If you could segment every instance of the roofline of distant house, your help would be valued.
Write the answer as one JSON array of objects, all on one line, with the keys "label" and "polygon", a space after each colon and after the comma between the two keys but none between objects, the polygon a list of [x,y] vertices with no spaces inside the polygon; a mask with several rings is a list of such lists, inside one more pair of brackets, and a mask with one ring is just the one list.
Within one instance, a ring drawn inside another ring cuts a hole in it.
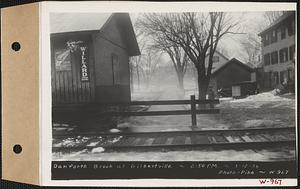
[{"label": "roofline of distant house", "polygon": [[238,60],[239,59],[233,58],[231,59],[224,64],[212,73],[211,76],[215,76],[218,72],[222,70],[227,66],[232,63],[234,63],[234,62],[239,64],[240,65],[244,67],[250,71],[252,71],[253,73],[254,69]]},{"label": "roofline of distant house", "polygon": [[282,14],[284,15],[282,15],[276,20],[266,28],[262,31],[259,34],[258,32],[258,36],[260,36],[266,33],[275,27],[276,27],[283,22],[284,22],[284,20],[288,18],[288,17],[293,15],[294,11],[288,11],[284,13]]},{"label": "roofline of distant house", "polygon": [[[219,54],[225,59],[229,61],[229,58],[228,58],[219,51],[217,50],[215,50],[215,54],[217,52]],[[209,54],[206,55],[206,56],[207,57]]]}]

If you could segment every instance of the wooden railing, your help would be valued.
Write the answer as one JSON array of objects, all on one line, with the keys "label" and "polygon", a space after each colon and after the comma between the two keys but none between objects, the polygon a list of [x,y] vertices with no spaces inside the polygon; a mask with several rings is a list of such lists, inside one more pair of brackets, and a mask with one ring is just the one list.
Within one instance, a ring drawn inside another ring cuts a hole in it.
[{"label": "wooden railing", "polygon": [[[173,100],[151,101],[134,101],[127,103],[116,103],[104,104],[102,105],[111,106],[115,105],[120,106],[141,105],[179,105],[186,104],[191,106],[191,110],[178,110],[156,111],[112,111],[102,112],[96,115],[109,116],[158,116],[179,115],[191,115],[192,125],[192,126],[196,126],[197,124],[196,114],[214,114],[219,113],[219,109],[214,109],[214,104],[218,104],[219,100],[218,99],[214,100],[197,100],[195,99],[195,95],[191,95],[191,96],[190,100]],[[196,106],[198,104],[210,104],[210,108],[208,109],[197,109]]]}]

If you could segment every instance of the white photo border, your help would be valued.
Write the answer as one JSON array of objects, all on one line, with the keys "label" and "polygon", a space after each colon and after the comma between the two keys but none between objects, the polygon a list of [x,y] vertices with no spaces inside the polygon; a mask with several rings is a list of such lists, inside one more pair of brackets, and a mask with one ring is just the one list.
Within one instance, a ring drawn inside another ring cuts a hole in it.
[{"label": "white photo border", "polygon": [[[276,3],[246,2],[147,2],[105,1],[99,2],[86,1],[84,2],[41,2],[40,5],[40,89],[40,163],[40,183],[44,186],[112,186],[128,186],[143,187],[147,186],[160,187],[181,186],[181,187],[218,186],[261,186],[258,181],[260,179],[216,179],[201,179],[153,179],[111,180],[83,180],[57,181],[51,180],[52,143],[52,118],[51,114],[52,110],[51,94],[51,75],[50,42],[50,31],[49,14],[55,12],[142,12],[201,12],[216,11],[241,12],[247,11],[251,12],[268,11],[280,11],[285,10],[296,11],[296,3],[286,3],[280,2]],[[297,179],[283,179],[283,186],[297,186]],[[295,69],[295,76],[297,82],[297,63]],[[297,106],[297,97],[296,99],[296,108]],[[263,186],[272,186],[266,184]],[[296,118],[297,116],[297,108],[296,110]],[[296,46],[297,53],[297,43]],[[296,39],[297,42],[297,34]],[[297,92],[297,84],[296,89]]]}]

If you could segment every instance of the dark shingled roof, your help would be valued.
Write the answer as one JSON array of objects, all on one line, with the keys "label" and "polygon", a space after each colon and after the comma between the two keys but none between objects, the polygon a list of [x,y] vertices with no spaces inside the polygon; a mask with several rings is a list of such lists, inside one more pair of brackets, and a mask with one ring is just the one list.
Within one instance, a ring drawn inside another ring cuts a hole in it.
[{"label": "dark shingled roof", "polygon": [[246,69],[252,72],[254,71],[253,68],[252,68],[249,66],[241,62],[235,58],[232,58],[232,59],[224,63],[220,64],[216,64],[216,67],[214,67],[211,73],[212,73],[212,76],[215,76],[216,74],[227,66],[231,64],[238,64],[242,66]]}]

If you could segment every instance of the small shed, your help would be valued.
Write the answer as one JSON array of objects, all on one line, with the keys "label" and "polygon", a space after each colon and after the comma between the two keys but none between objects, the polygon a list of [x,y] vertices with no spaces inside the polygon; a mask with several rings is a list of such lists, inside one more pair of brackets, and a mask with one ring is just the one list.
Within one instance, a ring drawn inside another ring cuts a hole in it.
[{"label": "small shed", "polygon": [[251,81],[251,75],[253,74],[254,70],[254,69],[247,65],[241,62],[235,58],[232,58],[232,59],[226,62],[220,64],[216,64],[213,68],[211,78],[210,85],[215,93],[217,93],[221,90],[226,91],[227,95],[225,96],[231,96],[232,94],[232,86],[233,84],[247,81]]},{"label": "small shed", "polygon": [[87,104],[95,102],[127,102],[131,100],[130,83],[129,57],[140,55],[140,52],[132,25],[130,17],[128,13],[53,13],[50,15],[51,47],[52,93],[52,102],[54,106],[66,104]]}]

